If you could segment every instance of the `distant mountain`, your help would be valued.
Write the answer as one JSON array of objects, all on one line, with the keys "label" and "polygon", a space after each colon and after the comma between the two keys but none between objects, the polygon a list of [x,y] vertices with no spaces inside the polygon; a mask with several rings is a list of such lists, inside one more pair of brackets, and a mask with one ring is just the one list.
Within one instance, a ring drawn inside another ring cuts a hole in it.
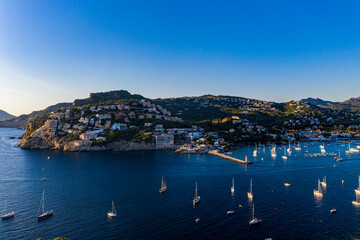
[{"label": "distant mountain", "polygon": [[57,110],[62,107],[71,107],[73,103],[57,103],[59,104],[52,105],[42,110],[38,111],[33,111],[32,113],[28,114],[24,114],[17,117],[12,116],[12,118],[9,118],[5,120],[0,121],[0,127],[8,127],[25,128],[28,122],[35,117],[39,116],[43,114],[52,112]]},{"label": "distant mountain", "polygon": [[335,105],[339,104],[339,102],[326,101],[319,98],[314,98],[308,97],[310,98],[302,99],[301,101],[320,107],[331,107]]},{"label": "distant mountain", "polygon": [[146,99],[142,96],[137,94],[130,94],[128,91],[124,90],[117,90],[115,91],[104,92],[94,93],[90,93],[90,97],[85,99],[77,99],[73,102],[73,106],[80,106],[90,104],[95,104],[103,102],[119,100],[141,99]]},{"label": "distant mountain", "polygon": [[336,105],[331,107],[332,109],[348,111],[355,112],[360,112],[360,97],[356,98],[351,98]]},{"label": "distant mountain", "polygon": [[10,118],[12,118],[15,116],[13,115],[12,115],[2,110],[0,110],[0,121]]},{"label": "distant mountain", "polygon": [[356,98],[351,98],[348,100],[341,102],[341,104],[352,105],[360,105],[360,97]]}]

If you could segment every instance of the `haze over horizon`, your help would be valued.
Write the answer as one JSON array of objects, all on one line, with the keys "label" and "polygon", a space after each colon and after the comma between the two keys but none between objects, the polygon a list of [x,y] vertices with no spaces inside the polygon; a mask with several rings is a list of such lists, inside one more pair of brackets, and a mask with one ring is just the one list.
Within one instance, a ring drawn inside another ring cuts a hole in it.
[{"label": "haze over horizon", "polygon": [[51,1],[19,0],[19,1],[0,1],[0,109],[14,115],[29,113],[60,102],[72,102],[75,98],[87,98],[90,92],[99,92],[122,89],[151,98],[194,96],[209,94],[238,96],[280,102],[310,97],[333,101],[343,101],[360,95],[360,67],[360,31],[356,28],[360,21],[360,3],[356,1],[341,2],[333,1],[304,1],[300,2],[278,1],[267,2],[255,1],[250,2],[184,1],[179,4],[163,1],[146,2],[142,1]]}]

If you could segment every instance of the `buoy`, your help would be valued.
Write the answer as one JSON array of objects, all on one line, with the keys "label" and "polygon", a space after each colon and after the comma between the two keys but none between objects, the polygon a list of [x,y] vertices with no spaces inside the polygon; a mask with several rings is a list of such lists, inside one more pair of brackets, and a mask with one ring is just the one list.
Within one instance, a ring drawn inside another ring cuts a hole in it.
[{"label": "buoy", "polygon": [[277,211],[277,208],[275,208],[275,211]]},{"label": "buoy", "polygon": [[344,184],[344,180],[342,180],[342,184]]}]

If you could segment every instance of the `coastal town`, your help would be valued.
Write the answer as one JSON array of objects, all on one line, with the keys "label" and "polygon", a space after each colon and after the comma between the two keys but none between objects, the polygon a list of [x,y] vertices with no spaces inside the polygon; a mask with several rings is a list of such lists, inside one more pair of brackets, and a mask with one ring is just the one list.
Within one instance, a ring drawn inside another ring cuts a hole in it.
[{"label": "coastal town", "polygon": [[22,140],[18,146],[25,148],[42,148],[59,149],[69,151],[87,151],[110,150],[117,151],[157,149],[175,149],[181,153],[205,153],[212,150],[225,150],[243,143],[269,142],[320,141],[348,141],[360,139],[360,113],[337,110],[315,106],[304,101],[293,101],[285,103],[277,103],[237,97],[207,95],[200,97],[190,97],[152,100],[141,97],[137,99],[126,99],[114,100],[102,99],[95,103],[84,100],[75,102],[72,107],[60,108],[55,111],[38,116],[29,122]]}]

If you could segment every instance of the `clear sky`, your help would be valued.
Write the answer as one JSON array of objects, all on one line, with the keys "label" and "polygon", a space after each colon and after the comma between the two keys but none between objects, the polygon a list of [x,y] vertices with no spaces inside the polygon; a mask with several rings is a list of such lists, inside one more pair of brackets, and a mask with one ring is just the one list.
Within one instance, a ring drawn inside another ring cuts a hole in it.
[{"label": "clear sky", "polygon": [[213,1],[209,0],[151,1],[58,0],[0,0],[0,109],[16,115],[42,109],[55,103],[88,97],[89,93],[119,89],[123,89],[152,98],[215,94],[232,95],[276,101],[298,100],[309,96],[338,101],[360,96],[360,1],[288,1],[256,1]]}]

